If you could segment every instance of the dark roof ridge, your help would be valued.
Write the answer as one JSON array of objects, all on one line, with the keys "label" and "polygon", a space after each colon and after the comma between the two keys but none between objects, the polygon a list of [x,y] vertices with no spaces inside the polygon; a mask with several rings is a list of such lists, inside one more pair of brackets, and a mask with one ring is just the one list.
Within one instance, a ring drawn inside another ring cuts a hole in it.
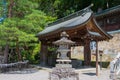
[{"label": "dark roof ridge", "polygon": [[49,23],[48,26],[45,27],[47,27],[60,23],[68,20],[79,16],[82,15],[83,15],[87,12],[91,11],[91,9],[90,8],[94,5],[92,4],[87,7],[81,10],[71,14],[62,18],[58,19],[52,23]]},{"label": "dark roof ridge", "polygon": [[113,7],[112,7],[101,11],[97,13],[95,13],[95,15],[96,17],[107,14],[110,12],[114,12],[116,10],[120,9],[120,5],[117,6]]}]

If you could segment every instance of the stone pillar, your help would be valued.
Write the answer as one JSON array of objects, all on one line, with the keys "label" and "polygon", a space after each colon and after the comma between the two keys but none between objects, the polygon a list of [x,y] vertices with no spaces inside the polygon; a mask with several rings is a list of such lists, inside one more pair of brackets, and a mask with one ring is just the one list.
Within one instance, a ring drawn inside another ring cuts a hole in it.
[{"label": "stone pillar", "polygon": [[45,41],[41,41],[41,45],[40,54],[40,63],[42,66],[46,66],[47,64],[47,55],[48,51],[47,46],[45,43],[47,42]]},{"label": "stone pillar", "polygon": [[84,50],[84,66],[90,66],[91,60],[91,55],[90,44],[90,40],[89,39],[85,39]]}]

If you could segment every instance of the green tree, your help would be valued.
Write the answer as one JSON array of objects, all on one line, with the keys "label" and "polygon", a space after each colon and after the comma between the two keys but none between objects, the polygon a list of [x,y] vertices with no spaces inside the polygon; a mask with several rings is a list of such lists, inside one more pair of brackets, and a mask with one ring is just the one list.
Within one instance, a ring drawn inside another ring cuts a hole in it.
[{"label": "green tree", "polygon": [[43,12],[39,10],[38,9],[37,7],[38,3],[34,2],[31,0],[9,0],[8,3],[9,8],[8,9],[8,18],[3,22],[4,23],[0,25],[1,31],[0,37],[1,46],[10,46],[5,48],[7,49],[5,50],[6,54],[7,57],[8,53],[8,48],[11,46],[17,47],[16,48],[16,52],[18,56],[18,61],[21,61],[22,59],[22,57],[19,49],[21,48],[19,47],[23,47],[26,51],[26,55],[30,55],[28,56],[30,57],[26,56],[26,58],[32,59],[33,58],[29,58],[34,56],[34,55],[32,56],[32,54],[33,50],[36,45],[37,44],[38,44],[37,38],[35,36],[39,31],[43,30],[44,27],[49,23],[55,20],[55,18],[53,17],[48,16]]}]

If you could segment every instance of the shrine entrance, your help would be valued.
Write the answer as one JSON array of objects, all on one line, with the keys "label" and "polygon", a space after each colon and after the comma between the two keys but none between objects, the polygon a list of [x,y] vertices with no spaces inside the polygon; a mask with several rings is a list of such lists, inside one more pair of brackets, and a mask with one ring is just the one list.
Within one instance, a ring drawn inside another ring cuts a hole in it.
[{"label": "shrine entrance", "polygon": [[[98,71],[98,41],[108,40],[112,38],[113,37],[104,31],[102,29],[97,23],[95,19],[95,17],[93,13],[90,8],[92,6],[88,6],[88,7],[82,10],[70,15],[56,21],[50,24],[41,32],[36,35],[41,43],[40,46],[41,44],[41,49],[40,53],[41,59],[40,57],[41,61],[40,59],[41,63],[41,65],[47,65],[47,57],[48,53],[47,49],[49,47],[47,46],[54,47],[53,42],[60,39],[60,36],[61,32],[65,31],[69,36],[69,39],[75,42],[75,45],[72,46],[79,46],[77,45],[84,46],[84,65],[86,66],[90,66],[91,60],[91,56],[90,43],[91,41],[95,41],[96,43],[96,71]],[[96,75],[98,75],[97,72]]]}]

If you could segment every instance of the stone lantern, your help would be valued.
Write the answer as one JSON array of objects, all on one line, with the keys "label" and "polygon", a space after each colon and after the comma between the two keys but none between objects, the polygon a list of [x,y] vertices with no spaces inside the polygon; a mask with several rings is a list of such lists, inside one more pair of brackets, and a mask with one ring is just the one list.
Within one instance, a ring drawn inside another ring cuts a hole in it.
[{"label": "stone lantern", "polygon": [[[68,64],[72,61],[68,58],[70,57],[67,57],[67,53],[70,51],[69,46],[74,44],[76,43],[72,41],[67,38],[69,37],[66,32],[62,32],[61,35],[61,39],[54,42],[52,43],[59,46],[58,50],[56,51],[60,53],[60,58],[56,60],[59,64],[56,64],[56,67],[64,67],[62,66],[66,67],[64,66],[69,67],[70,67],[72,66]],[[61,66],[61,64],[62,64],[62,65]]]},{"label": "stone lantern", "polygon": [[54,42],[52,43],[59,46],[57,52],[61,53],[60,54],[60,58],[55,61],[59,62],[57,63],[55,69],[54,67],[51,73],[50,71],[50,80],[79,80],[78,73],[77,74],[74,70],[74,67],[73,69],[71,63],[70,65],[71,61],[69,58],[68,56],[67,58],[67,53],[70,51],[69,46],[74,44],[76,43],[68,39],[69,35],[68,36],[66,32],[62,32],[61,35],[61,39]]}]

